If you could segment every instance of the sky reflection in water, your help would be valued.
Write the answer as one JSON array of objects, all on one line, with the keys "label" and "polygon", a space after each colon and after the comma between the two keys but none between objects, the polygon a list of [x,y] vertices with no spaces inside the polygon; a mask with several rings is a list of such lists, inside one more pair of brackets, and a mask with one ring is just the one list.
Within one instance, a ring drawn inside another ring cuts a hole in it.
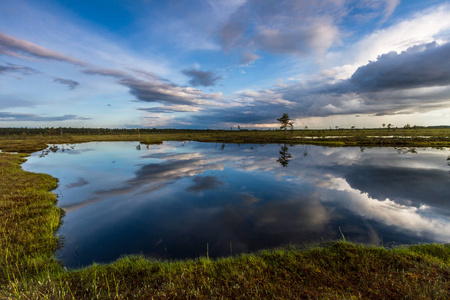
[{"label": "sky reflection in water", "polygon": [[450,176],[447,162],[448,150],[419,149],[414,154],[392,148],[367,149],[363,151],[359,148],[326,148],[314,146],[250,145],[166,142],[162,145],[141,146],[139,151],[136,143],[124,142],[104,143],[79,144],[72,149],[66,147],[43,156],[39,153],[34,153],[23,166],[25,170],[48,173],[60,179],[59,186],[55,192],[60,196],[58,204],[67,211],[58,233],[64,238],[64,247],[57,253],[67,267],[78,267],[97,262],[109,262],[125,254],[143,254],[150,257],[165,258],[185,258],[205,255],[207,243],[211,258],[289,244],[301,244],[341,238],[339,227],[348,240],[374,244],[431,242],[450,242],[450,236]]}]

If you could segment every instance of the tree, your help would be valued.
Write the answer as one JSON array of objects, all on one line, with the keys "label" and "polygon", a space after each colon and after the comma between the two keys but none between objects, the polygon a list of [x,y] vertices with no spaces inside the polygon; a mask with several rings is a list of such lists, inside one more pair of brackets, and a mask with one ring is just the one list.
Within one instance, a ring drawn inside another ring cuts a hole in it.
[{"label": "tree", "polygon": [[293,128],[293,123],[287,113],[284,113],[281,118],[277,119],[280,123],[281,124],[280,129],[284,129],[285,133],[285,138],[286,136],[286,131],[289,126],[292,130]]}]

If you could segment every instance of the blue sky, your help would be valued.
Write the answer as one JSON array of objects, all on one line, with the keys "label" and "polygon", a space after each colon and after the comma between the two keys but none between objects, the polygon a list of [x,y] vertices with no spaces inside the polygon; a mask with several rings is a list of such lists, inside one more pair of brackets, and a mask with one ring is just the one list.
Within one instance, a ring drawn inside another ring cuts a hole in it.
[{"label": "blue sky", "polygon": [[396,126],[413,125],[450,125],[450,1],[381,0],[363,1],[339,0],[308,1],[304,0],[232,0],[166,1],[148,0],[124,1],[44,0],[38,1],[0,0],[0,127],[86,127],[135,128],[139,127],[180,128],[277,128],[277,120],[285,111],[290,115],[296,128],[363,127],[381,127],[383,123]]}]

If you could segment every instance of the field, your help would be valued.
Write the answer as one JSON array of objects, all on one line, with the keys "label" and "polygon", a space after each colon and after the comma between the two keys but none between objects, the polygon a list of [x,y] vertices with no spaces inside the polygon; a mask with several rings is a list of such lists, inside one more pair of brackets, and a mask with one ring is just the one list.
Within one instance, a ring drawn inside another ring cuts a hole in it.
[{"label": "field", "polygon": [[401,147],[450,147],[450,128],[436,128],[325,130],[265,131],[155,130],[59,129],[0,129],[0,150],[19,153],[0,153],[0,285],[0,298],[47,299],[106,299],[227,298],[231,299],[266,298],[396,299],[401,298],[428,299],[448,299],[450,291],[450,245],[420,245],[388,249],[353,244],[346,241],[344,234],[341,241],[299,248],[294,245],[270,250],[213,260],[209,259],[206,248],[204,257],[188,261],[157,261],[138,256],[125,257],[110,265],[95,265],[79,270],[66,270],[53,256],[60,243],[55,234],[63,213],[55,206],[57,199],[51,190],[57,187],[57,179],[45,174],[37,174],[23,171],[20,166],[29,153],[47,148],[47,144],[69,144],[92,141],[139,141],[145,144],[161,143],[166,140],[188,140],[223,143],[269,143],[290,144],[309,143],[333,146],[349,146],[372,147],[384,146]]}]

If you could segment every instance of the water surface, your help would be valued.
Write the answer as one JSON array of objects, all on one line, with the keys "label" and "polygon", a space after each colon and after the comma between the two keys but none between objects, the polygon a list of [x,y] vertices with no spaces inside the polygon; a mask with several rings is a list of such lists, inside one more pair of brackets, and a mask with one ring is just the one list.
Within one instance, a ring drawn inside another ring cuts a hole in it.
[{"label": "water surface", "polygon": [[340,239],[342,231],[347,240],[378,245],[450,241],[450,168],[446,161],[450,150],[375,148],[328,148],[313,146],[215,144],[190,142],[167,142],[147,147],[136,142],[103,142],[58,146],[32,155],[23,166],[25,170],[47,173],[59,179],[58,204],[67,211],[58,234],[63,237],[64,245],[58,252],[59,258],[70,268],[88,265],[94,262],[110,262],[126,254],[142,254],[149,257],[172,259],[204,256],[208,245],[210,258],[290,244],[301,244]]}]

